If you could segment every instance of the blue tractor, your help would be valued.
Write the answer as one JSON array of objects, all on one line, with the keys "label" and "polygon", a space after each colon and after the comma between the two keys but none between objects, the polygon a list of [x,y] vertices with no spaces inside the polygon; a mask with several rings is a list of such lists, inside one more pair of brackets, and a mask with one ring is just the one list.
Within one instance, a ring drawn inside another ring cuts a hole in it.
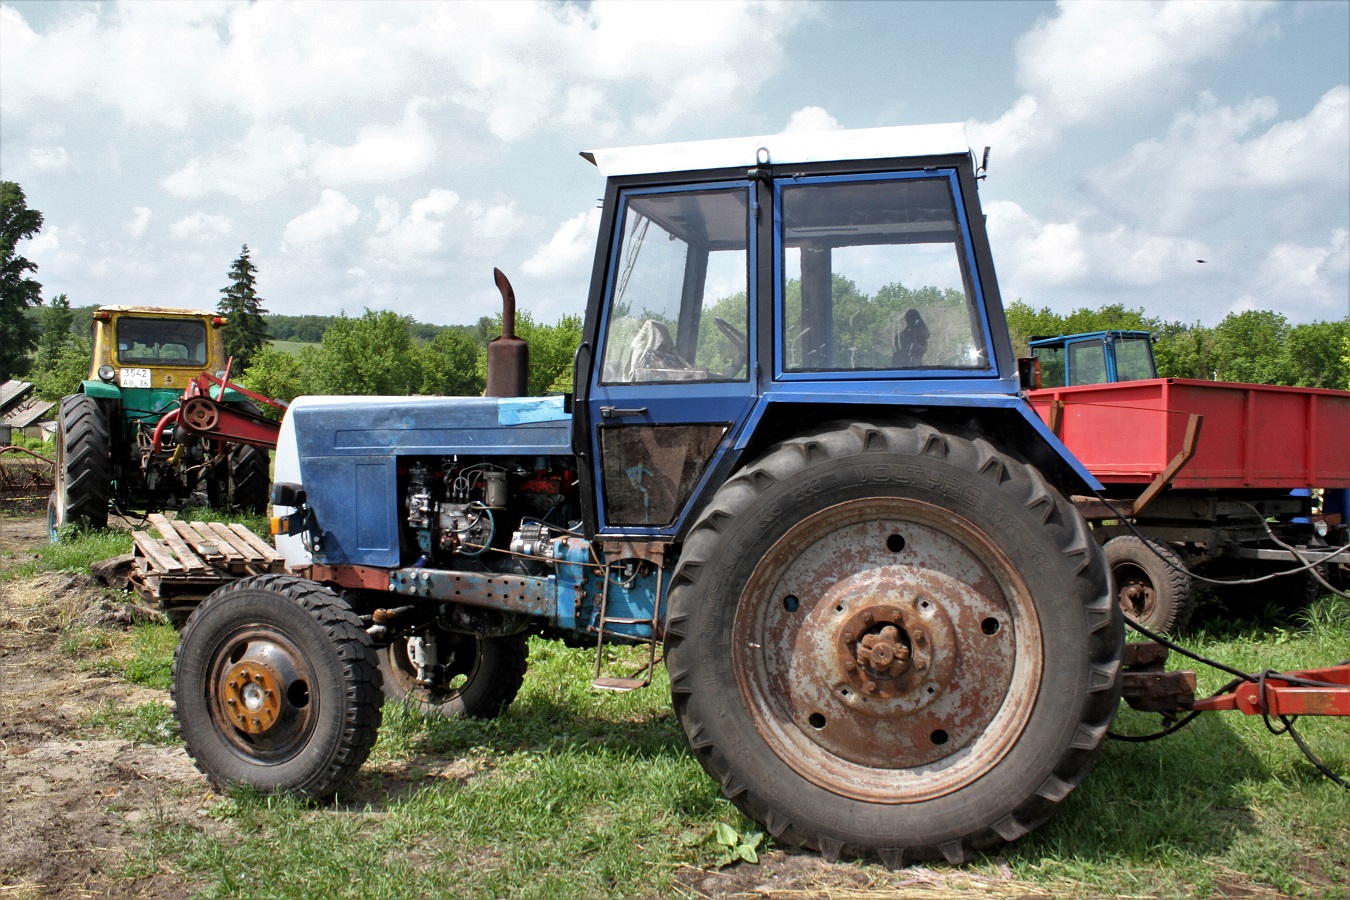
[{"label": "blue tractor", "polygon": [[980,175],[960,124],[711,141],[583,153],[607,179],[574,397],[522,397],[525,347],[509,333],[513,296],[501,277],[508,329],[490,348],[489,397],[298,398],[282,421],[273,486],[273,533],[294,574],[246,578],[215,591],[190,616],[174,664],[174,696],[187,749],[213,783],[326,797],[361,766],[374,742],[385,696],[408,698],[428,714],[496,717],[513,700],[526,671],[528,635],[648,645],[645,668],[617,677],[596,667],[596,688],[622,690],[647,684],[662,644],[674,706],[695,756],[732,801],[782,842],[816,848],[828,857],[873,855],[893,865],[924,857],[954,860],[1020,837],[1042,822],[1091,769],[1121,697],[1123,629],[1100,549],[1068,496],[1099,487],[1023,400],[976,190]]}]

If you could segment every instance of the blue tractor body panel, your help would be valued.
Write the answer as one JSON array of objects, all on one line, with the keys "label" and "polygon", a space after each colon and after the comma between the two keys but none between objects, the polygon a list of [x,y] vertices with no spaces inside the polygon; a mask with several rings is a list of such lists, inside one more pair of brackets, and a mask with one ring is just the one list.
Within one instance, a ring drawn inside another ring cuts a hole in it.
[{"label": "blue tractor body panel", "polygon": [[290,406],[283,429],[293,434],[300,476],[323,537],[314,559],[328,565],[350,564],[391,568],[399,566],[400,497],[396,482],[399,456],[445,457],[571,456],[571,417],[563,408],[563,398],[325,397],[301,397]]}]

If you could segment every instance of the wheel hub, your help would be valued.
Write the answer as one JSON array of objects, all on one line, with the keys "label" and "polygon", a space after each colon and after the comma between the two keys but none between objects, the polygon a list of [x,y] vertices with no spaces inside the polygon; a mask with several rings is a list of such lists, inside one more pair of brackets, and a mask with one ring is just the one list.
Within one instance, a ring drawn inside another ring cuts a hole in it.
[{"label": "wheel hub", "polygon": [[288,639],[276,634],[250,632],[238,636],[223,648],[214,668],[212,706],[214,718],[220,733],[239,748],[248,752],[287,753],[307,733],[312,715],[310,684],[312,676],[299,651]]},{"label": "wheel hub", "polygon": [[222,696],[226,712],[233,720],[234,726],[248,734],[263,734],[275,726],[282,709],[282,692],[277,674],[261,662],[243,661],[230,667],[225,674]]}]

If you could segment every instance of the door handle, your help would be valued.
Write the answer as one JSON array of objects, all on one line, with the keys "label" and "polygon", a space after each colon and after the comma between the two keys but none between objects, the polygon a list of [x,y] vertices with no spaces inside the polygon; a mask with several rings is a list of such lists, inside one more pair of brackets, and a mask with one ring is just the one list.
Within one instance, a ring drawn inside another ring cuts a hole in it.
[{"label": "door handle", "polygon": [[648,407],[630,408],[621,408],[610,406],[602,406],[600,410],[602,417],[607,419],[610,418],[640,416],[646,415],[648,411]]}]

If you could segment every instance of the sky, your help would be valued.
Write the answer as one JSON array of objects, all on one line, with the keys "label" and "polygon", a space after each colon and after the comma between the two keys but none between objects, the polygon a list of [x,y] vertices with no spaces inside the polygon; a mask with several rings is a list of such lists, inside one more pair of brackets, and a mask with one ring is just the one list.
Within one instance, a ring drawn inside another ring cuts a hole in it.
[{"label": "sky", "polygon": [[1165,320],[1214,325],[1230,312],[1269,308],[1296,324],[1350,316],[1350,1],[1199,2],[737,2],[284,2],[3,0],[0,4],[0,179],[18,182],[46,227],[18,250],[37,265],[45,299],[65,292],[73,305],[130,303],[215,308],[232,262],[248,245],[268,312],[295,315],[390,309],[428,323],[469,324],[500,309],[492,267],[510,276],[521,307],[543,322],[584,312],[604,181],[578,152],[597,148],[799,131],[964,121],[972,148],[992,147],[981,194],[1003,297],[1062,312],[1116,302]]}]

